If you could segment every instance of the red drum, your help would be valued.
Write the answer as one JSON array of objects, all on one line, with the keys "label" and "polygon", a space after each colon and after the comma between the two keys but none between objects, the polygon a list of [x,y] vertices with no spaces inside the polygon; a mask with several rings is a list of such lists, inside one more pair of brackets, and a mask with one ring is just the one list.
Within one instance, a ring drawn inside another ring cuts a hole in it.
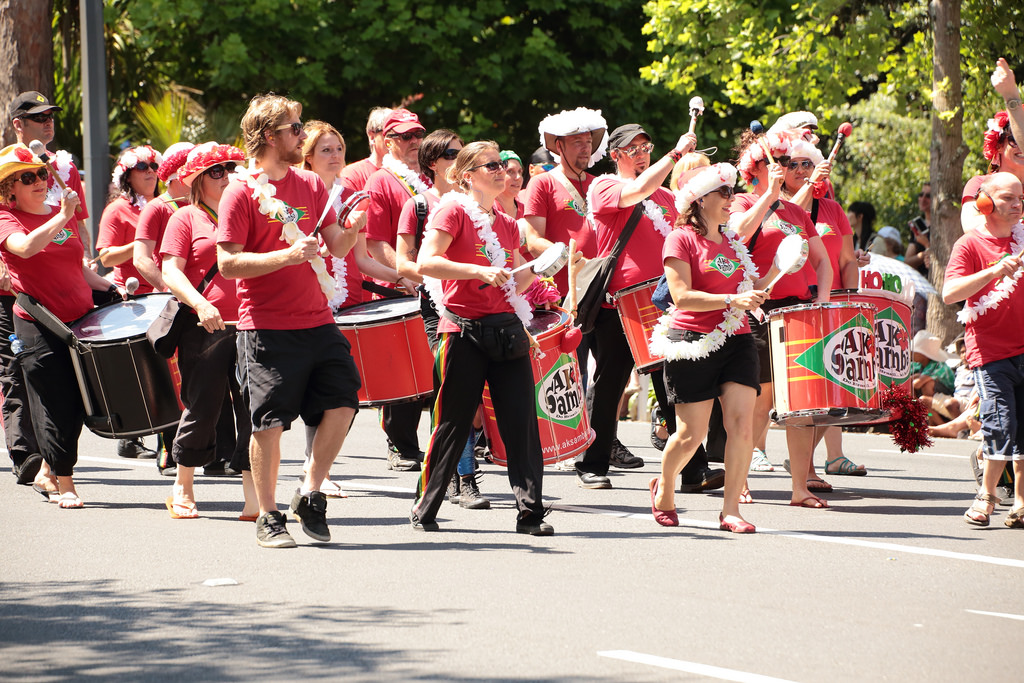
[{"label": "red drum", "polygon": [[881,417],[875,367],[874,305],[865,303],[828,303],[801,305],[777,309],[769,312],[769,336],[776,422],[788,426],[834,425],[864,423]]},{"label": "red drum", "polygon": [[[530,356],[535,384],[534,396],[544,464],[550,465],[562,460],[573,458],[587,449],[596,436],[590,426],[575,348],[563,349],[563,338],[572,321],[565,310],[559,309],[551,311],[539,310],[534,312],[534,317],[528,329],[539,345],[544,357]],[[484,415],[484,429],[494,462],[500,465],[507,465],[506,449],[499,435],[489,388],[486,384],[483,395]]]},{"label": "red drum", "polygon": [[174,382],[169,361],[158,355],[146,337],[146,331],[164,307],[171,294],[153,293],[96,308],[70,326],[76,341],[72,346],[72,357],[86,411],[85,425],[99,436],[111,438],[131,438],[162,432],[178,423],[181,411],[179,400],[180,385]]},{"label": "red drum", "polygon": [[421,316],[419,300],[413,297],[402,297],[373,301],[341,310],[334,317],[338,328],[351,344],[351,353],[360,374],[362,385],[358,393],[359,405],[373,407],[416,400],[429,396],[433,391],[433,367],[434,357],[430,349]]},{"label": "red drum", "polygon": [[659,278],[655,278],[619,291],[613,297],[619,313],[624,332],[635,362],[637,371],[641,373],[650,373],[662,368],[664,361],[663,357],[651,353],[649,349],[649,341],[654,328],[664,313],[652,303],[651,299]]},{"label": "red drum", "polygon": [[910,367],[911,361],[911,352],[912,306],[909,300],[903,295],[883,290],[845,289],[832,291],[829,299],[834,302],[854,302],[874,305],[876,309],[874,324],[876,346],[875,350],[876,370],[880,391],[883,387],[893,387],[909,395],[912,390]]}]

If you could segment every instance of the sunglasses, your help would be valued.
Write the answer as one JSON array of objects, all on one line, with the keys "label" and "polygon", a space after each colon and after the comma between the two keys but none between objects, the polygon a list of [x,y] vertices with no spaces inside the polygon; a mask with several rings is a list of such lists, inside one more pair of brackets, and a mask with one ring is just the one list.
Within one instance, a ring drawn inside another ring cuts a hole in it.
[{"label": "sunglasses", "polygon": [[714,191],[724,198],[728,199],[734,196],[735,191],[733,187],[727,186],[721,186]]},{"label": "sunglasses", "polygon": [[140,161],[130,170],[143,171],[150,170],[154,171],[158,171],[159,165],[155,162],[148,162]]},{"label": "sunglasses", "polygon": [[508,160],[504,160],[502,161],[492,161],[472,167],[467,170],[472,171],[481,168],[486,168],[489,173],[497,173],[506,169],[508,165]]},{"label": "sunglasses", "polygon": [[36,171],[27,171],[22,173],[18,178],[23,185],[30,186],[39,181],[45,182],[48,178],[48,173],[46,168],[40,168]]},{"label": "sunglasses", "polygon": [[425,130],[421,129],[410,132],[402,133],[393,133],[386,136],[391,139],[400,139],[404,142],[408,142],[414,138],[421,139],[425,137]]},{"label": "sunglasses", "polygon": [[18,118],[28,119],[34,122],[42,124],[54,120],[54,115],[52,111],[48,112],[33,114],[27,114]]},{"label": "sunglasses", "polygon": [[550,163],[546,163],[540,165],[542,169],[544,172],[548,172],[555,168],[555,164]]},{"label": "sunglasses", "polygon": [[930,194],[932,193],[920,193],[917,197],[922,198],[930,199],[932,195]]},{"label": "sunglasses", "polygon": [[440,158],[449,161],[456,159],[460,150],[450,148],[445,150],[441,153]]},{"label": "sunglasses", "polygon": [[621,152],[632,158],[639,154],[648,154],[655,148],[653,143],[648,142],[638,145],[623,148],[619,148]]},{"label": "sunglasses", "polygon": [[223,164],[218,164],[211,167],[204,173],[214,180],[219,180],[223,178],[226,173],[231,173],[235,171],[236,166],[236,162],[227,162]]},{"label": "sunglasses", "polygon": [[1007,133],[1006,138],[1006,143],[1015,148],[1019,148],[1012,134]]},{"label": "sunglasses", "polygon": [[809,160],[804,160],[802,161],[789,161],[786,165],[789,170],[796,170],[800,168],[807,169],[812,169],[814,166],[813,162]]},{"label": "sunglasses", "polygon": [[302,133],[303,128],[303,124],[300,122],[292,122],[294,123],[284,124],[275,128],[274,130],[277,131],[285,130],[290,128],[293,135],[298,136]]}]

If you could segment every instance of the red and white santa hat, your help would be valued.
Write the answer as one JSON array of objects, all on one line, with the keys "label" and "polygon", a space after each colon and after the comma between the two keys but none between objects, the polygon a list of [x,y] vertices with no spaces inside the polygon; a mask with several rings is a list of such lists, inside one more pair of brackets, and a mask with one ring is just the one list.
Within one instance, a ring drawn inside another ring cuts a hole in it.
[{"label": "red and white santa hat", "polygon": [[181,166],[184,164],[189,153],[195,146],[192,142],[176,142],[168,147],[163,154],[163,160],[157,171],[158,178],[165,184],[177,178],[177,173]]},{"label": "red and white santa hat", "polygon": [[243,163],[245,159],[244,153],[239,149],[231,145],[215,143],[211,141],[195,146],[189,153],[185,162],[178,172],[179,177],[185,185],[191,187],[195,179],[203,172],[219,164],[226,164],[230,162],[237,164]]},{"label": "red and white santa hat", "polygon": [[721,187],[726,186],[731,188],[735,186],[737,177],[737,168],[725,162],[708,166],[696,168],[686,172],[679,180],[680,189],[675,192],[675,202],[677,211],[681,214],[688,210],[692,204],[701,198]]},{"label": "red and white santa hat", "polygon": [[162,155],[147,144],[135,147],[125,149],[121,154],[118,159],[112,174],[112,181],[114,185],[119,187],[123,174],[133,169],[140,163],[155,163],[159,166],[163,160]]}]

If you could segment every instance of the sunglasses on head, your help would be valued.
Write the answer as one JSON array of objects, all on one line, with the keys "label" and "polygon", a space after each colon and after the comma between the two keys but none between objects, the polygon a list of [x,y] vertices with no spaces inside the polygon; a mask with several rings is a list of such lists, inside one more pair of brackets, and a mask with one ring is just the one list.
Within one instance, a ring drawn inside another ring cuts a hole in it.
[{"label": "sunglasses on head", "polygon": [[130,170],[144,171],[148,170],[157,171],[160,165],[155,162],[148,162],[140,161]]},{"label": "sunglasses on head", "polygon": [[227,162],[223,164],[218,164],[211,167],[204,173],[214,180],[222,179],[226,173],[231,173],[235,171],[236,166],[236,162]]},{"label": "sunglasses on head", "polygon": [[504,160],[502,161],[492,161],[469,168],[469,172],[480,168],[486,168],[489,173],[496,173],[507,168],[508,164],[508,160]]},{"label": "sunglasses on head", "polygon": [[440,158],[449,161],[456,159],[460,150],[456,149],[448,148],[441,153]]},{"label": "sunglasses on head", "polygon": [[23,185],[30,186],[40,181],[46,181],[48,177],[48,173],[45,167],[44,168],[40,168],[36,171],[24,171],[18,178]]},{"label": "sunglasses on head", "polygon": [[18,118],[28,119],[34,122],[42,124],[53,120],[54,116],[53,111],[45,112],[33,114],[26,114]]},{"label": "sunglasses on head", "polygon": [[650,142],[619,149],[620,151],[631,158],[635,157],[638,154],[648,154],[654,149],[654,144]]},{"label": "sunglasses on head", "polygon": [[275,128],[275,131],[280,131],[290,129],[293,135],[298,136],[300,135],[303,129],[303,124],[300,122],[292,122],[294,123],[284,124],[279,126]]},{"label": "sunglasses on head", "polygon": [[419,129],[414,131],[402,133],[392,133],[385,136],[391,139],[400,139],[404,142],[408,142],[414,138],[421,139],[425,137],[425,130]]},{"label": "sunglasses on head", "polygon": [[814,165],[812,161],[808,160],[799,161],[791,160],[786,165],[789,170],[796,170],[802,167],[804,169],[812,169]]}]

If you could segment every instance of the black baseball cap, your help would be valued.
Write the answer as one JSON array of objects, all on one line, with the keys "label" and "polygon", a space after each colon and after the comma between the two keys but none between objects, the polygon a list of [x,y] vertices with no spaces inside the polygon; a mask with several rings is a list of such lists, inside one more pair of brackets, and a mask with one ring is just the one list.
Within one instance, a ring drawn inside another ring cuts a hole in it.
[{"label": "black baseball cap", "polygon": [[609,137],[609,149],[617,149],[623,147],[638,135],[645,135],[650,141],[651,137],[639,124],[631,124],[621,125],[613,130]]},{"label": "black baseball cap", "polygon": [[54,110],[61,110],[61,107],[51,104],[45,96],[35,90],[21,93],[14,98],[9,108],[9,112],[12,119],[27,115],[42,113]]},{"label": "black baseball cap", "polygon": [[551,153],[545,148],[542,146],[536,149],[530,157],[529,161],[530,165],[554,164],[554,159]]}]

